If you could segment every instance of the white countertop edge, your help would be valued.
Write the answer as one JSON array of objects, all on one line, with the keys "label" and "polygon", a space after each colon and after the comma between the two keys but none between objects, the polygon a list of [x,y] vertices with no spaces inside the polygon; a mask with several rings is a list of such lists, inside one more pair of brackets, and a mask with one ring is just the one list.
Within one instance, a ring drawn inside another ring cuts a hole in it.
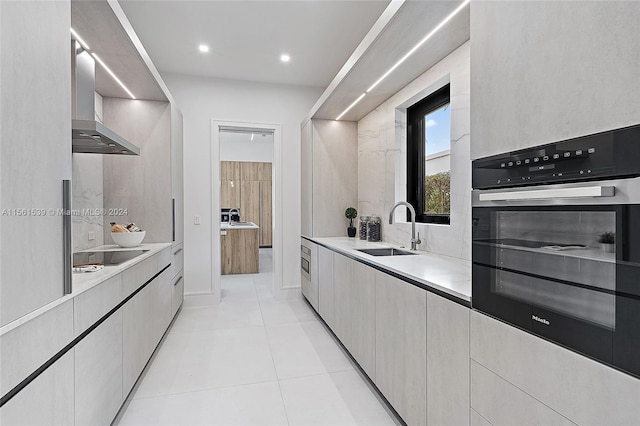
[{"label": "white countertop edge", "polygon": [[[372,242],[346,237],[311,237],[303,236],[303,238],[327,247],[336,252],[356,258],[383,270],[391,272],[446,294],[450,295],[467,303],[471,303],[471,262],[466,260],[434,253],[422,251],[418,251],[416,255],[410,256],[389,257],[385,256],[379,257],[373,256],[357,251],[358,249],[391,247],[410,252],[408,248],[384,242]],[[453,283],[459,284],[466,291],[460,291],[438,282],[437,277],[419,276],[397,266],[389,265],[389,261],[395,261],[406,258],[400,262],[433,261],[440,259],[460,267],[456,272],[465,276],[461,279],[452,279]],[[468,274],[462,274],[463,268],[468,269]]]},{"label": "white countertop edge", "polygon": [[248,222],[244,224],[236,225],[230,225],[226,222],[221,222],[220,227],[221,230],[240,229],[259,229],[259,226],[252,222]]},{"label": "white countertop edge", "polygon": [[[88,273],[73,273],[72,277],[73,289],[72,293],[61,297],[7,324],[0,328],[0,336],[1,336],[59,306],[71,300],[101,283],[106,281],[138,263],[172,246],[172,243],[151,243],[129,248],[122,248],[116,245],[105,245],[85,250],[82,252],[101,251],[110,251],[121,250],[125,251],[148,250],[148,252],[134,258],[119,265],[107,266],[98,272]],[[78,278],[87,278],[86,282],[82,282],[83,280]]]}]

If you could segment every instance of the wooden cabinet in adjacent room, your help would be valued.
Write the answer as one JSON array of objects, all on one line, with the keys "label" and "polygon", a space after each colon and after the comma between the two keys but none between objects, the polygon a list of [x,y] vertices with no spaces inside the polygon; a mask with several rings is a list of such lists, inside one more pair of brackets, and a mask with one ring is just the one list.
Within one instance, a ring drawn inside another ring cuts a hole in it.
[{"label": "wooden cabinet in adjacent room", "polygon": [[272,163],[264,162],[253,162],[221,161],[220,178],[221,183],[220,194],[221,208],[240,208],[240,220],[252,222],[259,226],[259,241],[260,247],[272,247],[272,241]]}]

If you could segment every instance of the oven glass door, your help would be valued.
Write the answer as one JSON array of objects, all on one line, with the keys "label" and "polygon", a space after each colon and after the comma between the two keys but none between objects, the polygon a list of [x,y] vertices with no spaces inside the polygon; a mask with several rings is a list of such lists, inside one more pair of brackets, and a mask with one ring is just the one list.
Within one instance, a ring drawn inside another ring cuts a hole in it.
[{"label": "oven glass door", "polygon": [[[473,307],[567,347],[640,376],[640,234],[640,205],[616,205],[612,206],[537,206],[515,207],[475,207],[473,211]],[[601,244],[598,239],[607,232],[615,235],[615,244]]]}]

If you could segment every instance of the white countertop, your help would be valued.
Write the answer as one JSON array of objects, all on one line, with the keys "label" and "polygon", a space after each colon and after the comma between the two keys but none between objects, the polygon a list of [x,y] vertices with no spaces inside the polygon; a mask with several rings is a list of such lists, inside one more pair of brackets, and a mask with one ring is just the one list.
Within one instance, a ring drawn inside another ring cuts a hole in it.
[{"label": "white countertop", "polygon": [[134,265],[154,255],[163,250],[172,246],[172,243],[152,243],[150,244],[141,244],[140,246],[131,248],[122,248],[116,245],[105,245],[85,250],[83,252],[125,250],[129,251],[142,250],[148,250],[148,251],[130,260],[117,265],[106,266],[98,272],[72,273],[72,293],[61,297],[42,307],[7,324],[0,329],[0,335],[7,333],[19,326],[44,313],[74,298],[80,294],[113,277]]},{"label": "white countertop", "polygon": [[233,222],[230,226],[228,222],[221,222],[220,228],[221,230],[236,229],[259,229],[259,226],[252,222]]},{"label": "white countertop", "polygon": [[308,239],[336,251],[364,261],[368,263],[418,282],[435,289],[451,295],[466,302],[471,302],[471,262],[460,259],[417,250],[416,255],[389,256],[372,256],[356,250],[361,249],[390,247],[397,248],[406,251],[411,251],[407,248],[383,242],[376,243],[360,240],[356,238],[338,237],[320,237]]},{"label": "white countertop", "polygon": [[95,272],[73,273],[72,277],[73,289],[72,295],[76,295],[91,288],[96,285],[107,280],[123,271],[165,249],[173,245],[170,243],[152,243],[148,244],[141,244],[140,246],[129,248],[122,248],[116,245],[106,245],[95,247],[81,252],[112,251],[128,251],[149,250],[144,253],[130,260],[117,265],[106,266],[99,271]]}]

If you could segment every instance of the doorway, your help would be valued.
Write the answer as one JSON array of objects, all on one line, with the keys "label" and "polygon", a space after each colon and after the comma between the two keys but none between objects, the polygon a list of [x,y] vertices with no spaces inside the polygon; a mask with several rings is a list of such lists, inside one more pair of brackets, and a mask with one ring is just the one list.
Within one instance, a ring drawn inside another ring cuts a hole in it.
[{"label": "doorway", "polygon": [[212,221],[212,273],[214,293],[218,301],[224,300],[226,294],[239,290],[233,287],[254,283],[263,291],[269,291],[276,296],[282,270],[281,226],[277,219],[280,203],[280,137],[280,126],[254,123],[212,121],[212,211],[215,216]]}]

